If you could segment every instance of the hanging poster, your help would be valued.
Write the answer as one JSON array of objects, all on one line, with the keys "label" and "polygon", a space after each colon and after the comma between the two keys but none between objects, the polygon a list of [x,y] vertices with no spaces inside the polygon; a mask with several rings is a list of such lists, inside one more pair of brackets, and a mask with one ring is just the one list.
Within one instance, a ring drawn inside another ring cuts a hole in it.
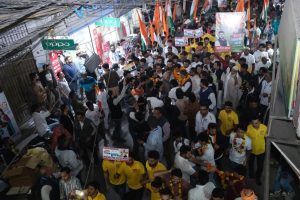
[{"label": "hanging poster", "polygon": [[103,147],[103,159],[109,160],[126,161],[128,160],[129,156],[129,149],[117,148],[107,147]]},{"label": "hanging poster", "polygon": [[2,92],[0,88],[0,136],[1,138],[10,137],[15,135],[19,133],[19,129],[14,117],[14,116],[8,102],[6,97],[3,91]]},{"label": "hanging poster", "polygon": [[188,38],[186,37],[175,37],[175,46],[181,46],[181,47],[189,45],[188,44]]},{"label": "hanging poster", "polygon": [[56,78],[57,79],[58,79],[57,74],[58,72],[62,71],[60,63],[58,57],[58,53],[54,51],[53,51],[49,53],[50,62],[52,66],[53,71]]},{"label": "hanging poster", "polygon": [[219,12],[217,13],[216,14],[216,35],[215,48],[215,52],[240,52],[242,51],[244,47],[245,25],[245,13],[243,12]]}]

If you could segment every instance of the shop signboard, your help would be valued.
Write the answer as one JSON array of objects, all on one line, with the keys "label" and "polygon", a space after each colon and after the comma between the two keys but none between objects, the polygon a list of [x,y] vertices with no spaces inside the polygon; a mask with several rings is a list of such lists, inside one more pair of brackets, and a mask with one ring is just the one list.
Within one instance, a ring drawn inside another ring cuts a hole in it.
[{"label": "shop signboard", "polygon": [[103,147],[103,159],[110,160],[123,161],[127,161],[129,157],[129,149],[117,148],[107,147]]},{"label": "shop signboard", "polygon": [[244,37],[245,33],[244,29],[245,25],[245,13],[243,12],[220,12],[216,13],[216,35],[215,48],[215,52],[240,52],[243,50],[244,46]]},{"label": "shop signboard", "polygon": [[58,53],[54,51],[53,51],[49,53],[50,62],[52,66],[53,71],[56,78],[57,79],[58,79],[57,74],[58,72],[62,71],[60,61],[59,63]]},{"label": "shop signboard", "polygon": [[189,45],[188,44],[188,38],[186,37],[175,37],[175,46],[180,46],[181,47]]},{"label": "shop signboard", "polygon": [[76,47],[75,43],[73,39],[42,39],[42,45],[44,50],[75,50],[76,48]]},{"label": "shop signboard", "polygon": [[111,27],[119,28],[121,25],[120,18],[116,18],[104,17],[103,19],[102,17],[99,21],[95,22],[95,24],[96,26]]},{"label": "shop signboard", "polygon": [[8,102],[6,97],[3,91],[2,92],[0,88],[0,138],[11,137],[19,133],[19,129],[14,117],[13,113]]}]

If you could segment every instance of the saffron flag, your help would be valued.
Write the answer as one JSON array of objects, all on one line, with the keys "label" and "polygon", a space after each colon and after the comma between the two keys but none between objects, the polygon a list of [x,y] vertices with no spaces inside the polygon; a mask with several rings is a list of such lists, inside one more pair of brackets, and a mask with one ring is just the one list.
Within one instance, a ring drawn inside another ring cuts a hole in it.
[{"label": "saffron flag", "polygon": [[267,19],[269,7],[269,0],[263,0],[263,7],[261,17],[262,21],[263,19],[266,23],[267,21]]},{"label": "saffron flag", "polygon": [[238,12],[244,12],[245,10],[245,4],[244,0],[238,0],[235,11]]},{"label": "saffron flag", "polygon": [[138,14],[138,18],[140,29],[141,39],[142,45],[142,49],[145,50],[146,50],[147,46],[148,48],[149,43],[149,39],[148,37],[146,25],[144,23],[141,19],[139,13]]},{"label": "saffron flag", "polygon": [[168,38],[169,32],[168,23],[166,21],[166,17],[164,11],[162,14],[162,19],[163,29],[164,33],[163,33],[166,38]]},{"label": "saffron flag", "polygon": [[191,20],[196,18],[197,11],[198,7],[199,0],[193,0],[192,3],[190,11],[190,18]]},{"label": "saffron flag", "polygon": [[175,4],[174,3],[173,13],[173,17],[172,15],[173,22],[175,22],[177,13],[176,7],[178,6]]},{"label": "saffron flag", "polygon": [[160,28],[160,5],[158,1],[157,0],[155,7],[153,19],[153,23],[155,27],[156,32],[158,32]]}]

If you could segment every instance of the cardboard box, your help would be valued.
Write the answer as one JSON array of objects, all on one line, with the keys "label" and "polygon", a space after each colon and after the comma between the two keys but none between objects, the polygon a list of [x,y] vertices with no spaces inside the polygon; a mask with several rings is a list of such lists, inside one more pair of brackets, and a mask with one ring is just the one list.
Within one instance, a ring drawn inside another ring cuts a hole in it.
[{"label": "cardboard box", "polygon": [[33,186],[37,180],[38,176],[38,171],[37,166],[40,162],[41,160],[35,157],[25,157],[27,158],[22,158],[11,166],[3,175],[4,177],[8,179],[11,186],[12,187],[16,187]]}]

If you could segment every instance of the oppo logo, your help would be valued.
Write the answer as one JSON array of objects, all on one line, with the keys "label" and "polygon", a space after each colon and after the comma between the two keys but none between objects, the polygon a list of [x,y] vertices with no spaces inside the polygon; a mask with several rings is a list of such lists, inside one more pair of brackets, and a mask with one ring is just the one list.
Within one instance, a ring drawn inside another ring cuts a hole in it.
[{"label": "oppo logo", "polygon": [[48,41],[45,43],[47,46],[56,47],[70,47],[71,45],[69,42],[65,41],[58,41],[60,42],[52,41]]}]

